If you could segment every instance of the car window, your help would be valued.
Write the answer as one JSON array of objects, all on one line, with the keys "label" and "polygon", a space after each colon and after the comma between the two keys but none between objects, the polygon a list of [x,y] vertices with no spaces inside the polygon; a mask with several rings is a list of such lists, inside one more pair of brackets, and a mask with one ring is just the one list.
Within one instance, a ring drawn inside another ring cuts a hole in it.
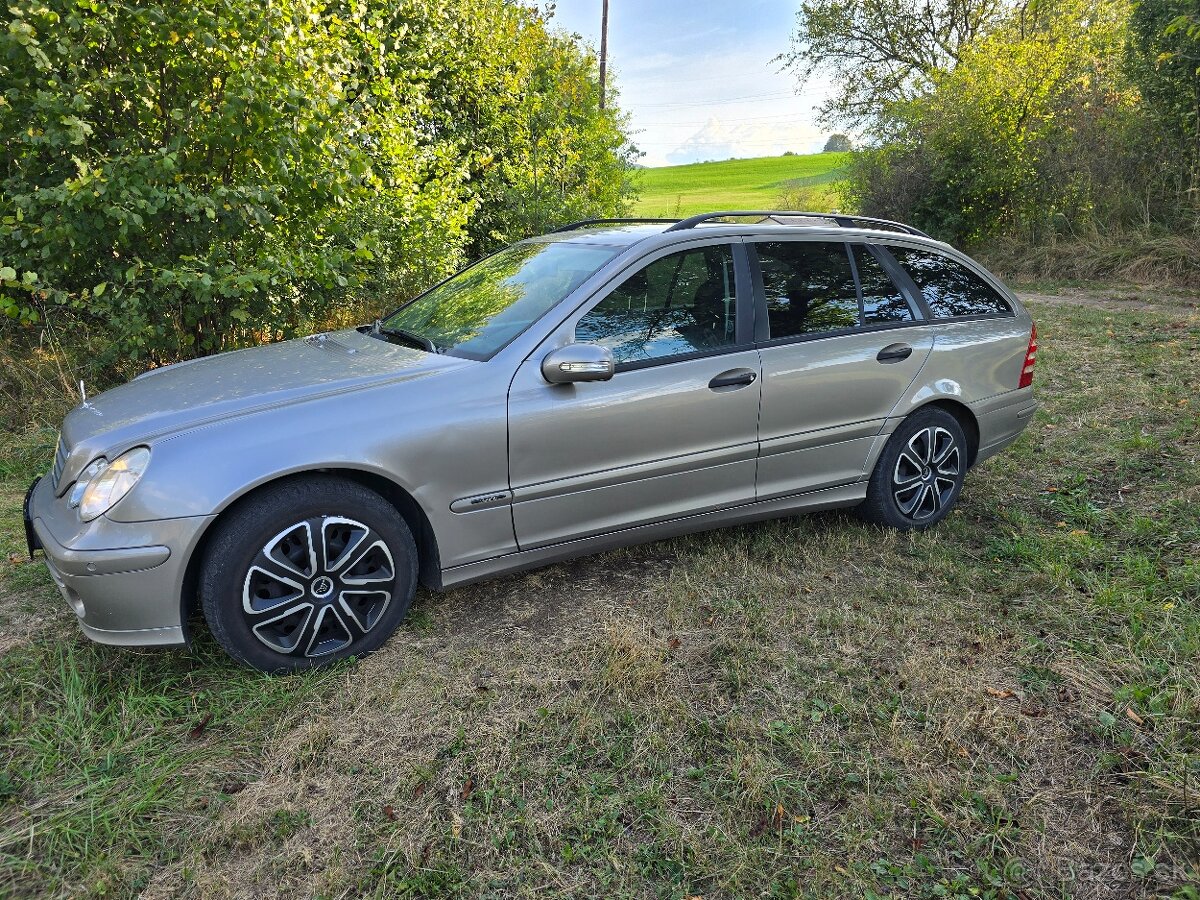
[{"label": "car window", "polygon": [[854,245],[853,252],[862,292],[863,320],[864,325],[876,325],[890,322],[909,321],[915,317],[908,302],[884,268],[866,246]]},{"label": "car window", "polygon": [[961,264],[942,255],[909,248],[892,246],[887,248],[913,279],[922,292],[934,318],[952,318],[969,316],[1012,313],[1012,309],[1007,301],[981,278]]},{"label": "car window", "polygon": [[672,254],[655,261],[632,275],[579,320],[575,329],[576,340],[604,345],[611,350],[617,363],[631,363],[718,349],[735,344],[736,306],[734,267],[731,245],[723,244],[703,247]]},{"label": "car window", "polygon": [[845,245],[840,242],[761,242],[755,244],[764,287],[771,339],[854,328],[859,324],[859,308],[856,288]]},{"label": "car window", "polygon": [[618,247],[562,243],[518,243],[478,262],[400,308],[382,323],[389,328],[401,329],[431,341],[439,351],[474,359],[487,359],[518,336],[621,250]]}]

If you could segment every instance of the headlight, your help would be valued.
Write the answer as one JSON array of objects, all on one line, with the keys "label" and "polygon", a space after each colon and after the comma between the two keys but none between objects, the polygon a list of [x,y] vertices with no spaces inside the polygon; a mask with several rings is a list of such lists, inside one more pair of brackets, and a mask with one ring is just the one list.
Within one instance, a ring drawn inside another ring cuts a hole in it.
[{"label": "headlight", "polygon": [[69,504],[73,508],[78,506],[84,492],[91,480],[105,470],[109,464],[106,458],[101,457],[90,463],[79,476],[70,493]]},{"label": "headlight", "polygon": [[79,510],[81,521],[90,521],[105,513],[129,493],[143,474],[150,460],[150,450],[145,447],[138,447],[121,455],[89,481],[82,493]]}]

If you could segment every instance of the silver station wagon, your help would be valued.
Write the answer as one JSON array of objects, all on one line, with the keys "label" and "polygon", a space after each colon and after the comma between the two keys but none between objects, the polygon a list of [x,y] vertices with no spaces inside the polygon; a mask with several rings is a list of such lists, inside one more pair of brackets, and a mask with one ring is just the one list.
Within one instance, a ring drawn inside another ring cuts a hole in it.
[{"label": "silver station wagon", "polygon": [[436,590],[625,544],[804,511],[853,506],[865,521],[903,529],[930,527],[954,507],[969,468],[1013,443],[1031,419],[1036,334],[1031,318],[1005,286],[968,257],[904,224],[833,214],[734,211],[676,220],[587,221],[512,245],[455,275],[371,325],[161,367],[82,403],[64,421],[52,472],[35,482],[26,501],[26,530],[89,638],[120,646],[185,644],[188,620],[198,608],[220,645],[238,661],[271,673],[299,669],[370,651],[387,639],[407,612],[418,582]]}]

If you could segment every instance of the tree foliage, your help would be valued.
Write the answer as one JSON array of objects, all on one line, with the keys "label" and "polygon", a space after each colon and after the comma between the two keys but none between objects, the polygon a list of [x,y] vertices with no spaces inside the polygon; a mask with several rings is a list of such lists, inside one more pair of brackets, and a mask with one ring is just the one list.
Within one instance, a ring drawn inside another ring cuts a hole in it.
[{"label": "tree foliage", "polygon": [[823,152],[847,152],[853,150],[853,144],[850,138],[846,135],[842,133],[835,133],[828,138],[823,148]]},{"label": "tree foliage", "polygon": [[[859,55],[864,67],[852,95],[864,101],[857,106],[842,96],[825,114],[859,121],[867,142],[852,160],[848,201],[867,213],[908,220],[947,239],[971,244],[999,234],[1037,243],[1062,234],[1079,236],[1128,227],[1194,228],[1200,154],[1200,30],[1197,0],[1031,0],[1013,5],[977,4],[973,28],[948,28],[965,14],[948,18],[947,7],[934,7],[925,24],[902,22],[895,29],[910,37],[931,30],[958,35],[959,43],[940,45],[923,58],[891,49],[908,45],[891,36],[877,46],[844,23],[839,66]],[[882,0],[841,0],[847,24],[883,16]],[[882,77],[871,65],[890,60]]]},{"label": "tree foliage", "polygon": [[1131,76],[1140,89],[1148,112],[1157,127],[1157,135],[1176,156],[1176,165],[1169,167],[1168,177],[1174,175],[1178,180],[1176,190],[1193,195],[1200,190],[1200,0],[1144,0],[1135,6],[1131,17],[1127,61]]},{"label": "tree foliage", "polygon": [[109,336],[110,354],[160,360],[288,335],[326,320],[347,303],[381,308],[453,269],[464,257],[570,216],[619,213],[626,199],[631,148],[619,113],[598,110],[594,56],[571,40],[552,33],[541,12],[503,0],[274,0],[207,0],[151,5],[105,0],[13,0],[0,44],[0,313],[17,322],[66,315]]},{"label": "tree foliage", "polygon": [[956,65],[961,48],[988,31],[1006,9],[1005,0],[803,0],[796,22],[791,51],[782,59],[803,81],[818,73],[830,74],[841,88],[821,107],[822,120],[831,124],[844,123],[866,131],[890,104],[916,98],[926,91],[937,76],[950,70]]},{"label": "tree foliage", "polygon": [[1123,86],[1119,65],[1127,11],[1123,0],[1057,0],[1026,6],[962,49],[954,69],[934,76],[928,90],[917,98],[889,105],[881,120],[890,138],[869,149],[854,162],[856,199],[866,212],[898,214],[954,241],[973,242],[1002,230],[1034,229],[1077,220],[1095,204],[1097,184],[1122,173],[1103,170],[1104,157],[1095,155],[1092,140],[1102,134],[1110,141],[1120,142],[1135,95]]}]

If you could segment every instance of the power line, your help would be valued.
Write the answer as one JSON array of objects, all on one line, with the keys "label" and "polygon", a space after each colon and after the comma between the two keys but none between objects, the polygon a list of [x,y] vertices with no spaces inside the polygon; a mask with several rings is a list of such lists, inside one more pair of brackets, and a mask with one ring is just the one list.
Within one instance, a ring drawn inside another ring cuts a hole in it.
[{"label": "power line", "polygon": [[791,98],[799,96],[790,92],[777,93],[701,101],[677,103],[645,104],[639,104],[638,109],[669,108],[684,108],[746,102],[758,102]]}]

